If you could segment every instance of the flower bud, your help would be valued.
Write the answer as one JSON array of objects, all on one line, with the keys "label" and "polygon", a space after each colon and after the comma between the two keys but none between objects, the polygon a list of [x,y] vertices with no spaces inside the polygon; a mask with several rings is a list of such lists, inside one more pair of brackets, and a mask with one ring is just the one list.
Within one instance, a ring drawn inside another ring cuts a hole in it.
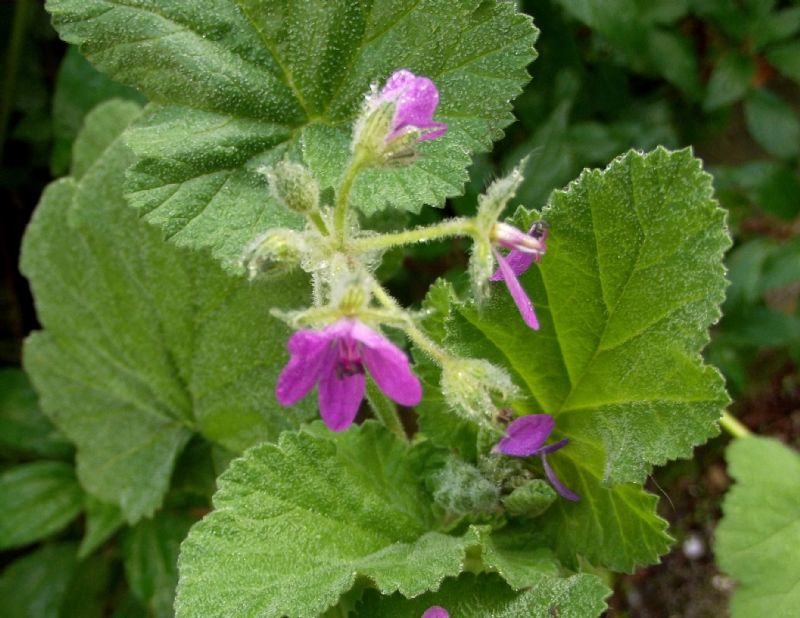
[{"label": "flower bud", "polygon": [[499,488],[483,476],[476,467],[452,455],[442,470],[433,477],[434,490],[433,495],[434,501],[446,511],[458,515],[490,513],[497,509],[499,502]]},{"label": "flower bud", "polygon": [[496,407],[492,397],[504,400],[517,396],[517,389],[508,374],[501,369],[484,360],[472,359],[458,359],[444,364],[441,380],[441,388],[446,401],[457,411],[474,421],[487,424],[493,418]]},{"label": "flower bud", "polygon": [[252,241],[246,250],[243,259],[243,263],[251,280],[259,276],[277,276],[288,272],[298,265],[305,250],[305,242],[302,234],[291,230],[278,228],[269,230]]},{"label": "flower bud", "polygon": [[438,89],[429,78],[415,75],[407,70],[399,70],[392,75],[380,91],[374,86],[367,97],[361,114],[355,126],[352,150],[363,158],[366,166],[395,167],[410,165],[417,157],[416,143],[441,136],[447,129],[447,124],[432,120],[439,101]]},{"label": "flower bud", "polygon": [[285,208],[303,214],[317,210],[319,203],[319,187],[317,182],[310,170],[301,164],[288,161],[281,161],[273,167],[266,167],[261,170],[267,177],[271,195]]},{"label": "flower bud", "polygon": [[556,491],[545,481],[541,479],[533,479],[514,490],[501,500],[509,515],[519,517],[534,518],[544,513],[557,498]]}]

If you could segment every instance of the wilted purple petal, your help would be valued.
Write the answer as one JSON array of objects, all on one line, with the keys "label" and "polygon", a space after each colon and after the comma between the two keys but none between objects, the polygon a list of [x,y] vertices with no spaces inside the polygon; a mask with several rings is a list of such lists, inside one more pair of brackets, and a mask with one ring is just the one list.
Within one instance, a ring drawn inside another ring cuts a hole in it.
[{"label": "wilted purple petal", "polygon": [[336,351],[331,338],[324,331],[302,330],[295,333],[290,337],[287,346],[291,355],[289,363],[283,369],[278,379],[276,387],[276,396],[281,405],[287,406],[292,405],[308,393],[323,372],[329,372],[336,360]]},{"label": "wilted purple petal", "polygon": [[561,440],[552,444],[548,445],[538,449],[537,454],[549,454],[558,451],[569,443],[569,438],[565,438]]},{"label": "wilted purple petal", "polygon": [[379,94],[379,100],[396,102],[395,112],[390,133],[386,139],[390,141],[409,130],[417,129],[424,132],[417,140],[422,141],[441,136],[447,129],[447,124],[433,121],[433,115],[438,105],[439,99],[438,91],[434,83],[427,77],[417,76],[405,69],[398,70],[387,80],[386,84]]},{"label": "wilted purple petal", "polygon": [[[517,250],[511,250],[505,257],[506,262],[517,277],[527,271],[537,256],[531,253],[527,253]],[[504,279],[501,268],[498,268],[490,278],[493,281],[499,281]]]},{"label": "wilted purple petal", "polygon": [[520,284],[514,272],[503,257],[497,250],[493,250],[498,263],[499,269],[513,299],[519,310],[525,324],[535,330],[539,330],[539,323],[535,313],[533,305],[530,299]]},{"label": "wilted purple petal", "polygon": [[551,433],[555,425],[553,417],[547,414],[536,414],[523,416],[513,421],[506,429],[506,436],[499,441],[494,450],[510,456],[526,457],[537,453]]},{"label": "wilted purple petal", "polygon": [[542,460],[545,473],[548,479],[552,485],[561,496],[571,501],[577,502],[581,498],[564,485],[558,478],[550,465],[544,452],[540,452],[540,456]]},{"label": "wilted purple petal", "polygon": [[425,611],[421,617],[422,618],[449,618],[449,614],[447,610],[439,606],[433,606]]},{"label": "wilted purple petal", "polygon": [[352,423],[357,413],[364,395],[365,385],[365,378],[363,373],[348,374],[338,375],[338,367],[333,367],[330,371],[323,375],[319,383],[318,394],[321,417],[330,430],[338,432],[348,428]]},{"label": "wilted purple petal", "polygon": [[418,404],[422,396],[422,390],[420,380],[411,371],[406,354],[384,337],[360,323],[356,323],[352,333],[354,338],[364,344],[361,352],[364,363],[381,391],[397,403],[410,406]]}]

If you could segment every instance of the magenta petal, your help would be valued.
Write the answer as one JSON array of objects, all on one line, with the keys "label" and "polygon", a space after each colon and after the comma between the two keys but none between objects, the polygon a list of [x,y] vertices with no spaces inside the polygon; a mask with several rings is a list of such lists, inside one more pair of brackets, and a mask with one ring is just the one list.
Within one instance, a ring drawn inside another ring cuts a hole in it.
[{"label": "magenta petal", "polygon": [[422,393],[421,383],[411,370],[406,354],[387,339],[360,322],[356,322],[351,335],[363,345],[361,352],[364,364],[383,393],[399,404],[410,406],[418,404],[421,399]]},{"label": "magenta petal", "polygon": [[571,501],[577,502],[581,498],[564,485],[558,478],[549,463],[545,454],[541,453],[541,457],[543,464],[545,473],[548,479],[556,491],[563,497]]},{"label": "magenta petal", "polygon": [[379,101],[393,101],[396,105],[390,133],[385,140],[390,141],[410,130],[419,130],[421,134],[417,141],[429,140],[439,137],[447,131],[447,124],[434,121],[433,117],[439,102],[439,95],[437,87],[429,78],[415,75],[407,70],[403,69],[395,72],[388,80],[379,94]]},{"label": "magenta petal", "polygon": [[291,357],[279,376],[276,387],[276,397],[281,405],[287,406],[292,405],[308,393],[323,372],[328,372],[334,366],[336,359],[336,351],[331,339],[325,333],[311,330],[301,330],[292,335],[287,344]]},{"label": "magenta petal", "polygon": [[323,376],[319,383],[318,394],[321,416],[327,427],[333,431],[341,431],[346,429],[353,423],[363,398],[365,387],[365,379],[363,374],[355,374],[339,378],[334,367]]},{"label": "magenta petal", "polygon": [[424,141],[434,139],[439,137],[443,135],[447,131],[448,127],[447,123],[437,122],[433,121],[425,128],[434,129],[422,134],[417,141]]},{"label": "magenta petal", "polygon": [[558,451],[569,443],[569,438],[564,438],[564,439],[549,445],[542,447],[536,453],[541,455],[545,454],[549,454]]},{"label": "magenta petal", "polygon": [[534,330],[538,330],[539,324],[531,301],[517,279],[516,275],[504,258],[497,250],[493,250],[504,280],[514,301],[518,308],[525,324]]},{"label": "magenta petal", "polygon": [[447,610],[439,606],[433,606],[425,611],[421,617],[422,618],[449,618],[449,614]]},{"label": "magenta petal", "polygon": [[555,425],[554,419],[549,414],[535,414],[521,417],[513,421],[506,429],[506,436],[499,441],[494,450],[506,455],[524,457],[537,453],[551,433]]},{"label": "magenta petal", "polygon": [[[536,258],[535,254],[524,252],[517,250],[511,250],[505,257],[506,262],[513,272],[518,276],[526,272]],[[493,281],[499,281],[504,279],[502,271],[499,267],[490,278]]]}]

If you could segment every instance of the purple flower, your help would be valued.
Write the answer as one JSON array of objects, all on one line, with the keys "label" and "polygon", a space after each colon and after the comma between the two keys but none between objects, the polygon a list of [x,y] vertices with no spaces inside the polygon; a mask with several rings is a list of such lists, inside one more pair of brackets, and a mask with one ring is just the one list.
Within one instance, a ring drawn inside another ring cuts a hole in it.
[{"label": "purple flower", "polygon": [[513,421],[507,428],[505,437],[494,447],[493,451],[502,453],[509,456],[524,457],[537,455],[541,458],[546,476],[558,493],[563,497],[572,501],[579,501],[580,497],[564,485],[557,477],[554,471],[549,464],[546,455],[562,448],[570,441],[566,438],[547,446],[543,445],[554,429],[555,423],[553,417],[547,414],[535,414],[521,417]]},{"label": "purple flower", "polygon": [[387,339],[356,319],[343,318],[321,330],[301,330],[293,334],[287,345],[291,358],[279,376],[276,388],[276,398],[284,406],[292,405],[305,396],[317,382],[321,417],[332,431],[342,431],[352,424],[364,395],[366,369],[383,392],[398,404],[411,406],[420,402],[422,392],[419,380],[410,370],[408,359],[404,353]]},{"label": "purple flower", "polygon": [[422,131],[417,141],[431,140],[445,134],[448,124],[434,121],[433,116],[439,101],[439,93],[434,83],[427,77],[417,76],[405,69],[401,69],[392,74],[378,94],[375,103],[380,104],[388,102],[396,103],[390,131],[386,138],[387,142],[392,141],[399,136],[415,130]]},{"label": "purple flower", "polygon": [[538,262],[546,250],[546,242],[547,230],[543,222],[535,222],[526,234],[514,227],[503,223],[496,224],[493,235],[495,244],[511,249],[507,256],[503,256],[498,250],[492,249],[498,264],[498,270],[490,277],[492,281],[504,280],[514,301],[517,306],[526,325],[535,330],[539,329],[539,323],[532,302],[516,277],[526,272],[534,261]]},{"label": "purple flower", "polygon": [[439,606],[433,606],[426,610],[420,618],[449,618],[449,614],[447,610]]}]

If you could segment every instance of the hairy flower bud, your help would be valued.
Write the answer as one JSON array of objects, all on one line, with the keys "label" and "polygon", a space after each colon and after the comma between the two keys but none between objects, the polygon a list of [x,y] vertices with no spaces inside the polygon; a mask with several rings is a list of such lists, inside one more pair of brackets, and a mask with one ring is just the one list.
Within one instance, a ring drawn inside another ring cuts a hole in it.
[{"label": "hairy flower bud", "polygon": [[317,182],[310,170],[301,164],[288,161],[281,161],[273,167],[266,167],[261,170],[267,178],[271,194],[281,205],[290,210],[303,214],[317,210],[319,203],[319,187]]},{"label": "hairy flower bud", "polygon": [[508,374],[501,369],[484,360],[472,359],[457,359],[444,365],[441,380],[442,392],[446,400],[457,411],[471,419],[486,423],[492,419],[495,411],[494,397],[504,401],[517,395],[517,389]]},{"label": "hairy flower bud", "polygon": [[246,250],[243,259],[243,263],[251,280],[259,276],[275,276],[286,273],[294,268],[299,264],[305,250],[305,242],[302,234],[292,230],[278,228],[269,230],[252,241]]},{"label": "hairy flower bud", "polygon": [[509,515],[518,517],[533,518],[542,514],[557,498],[556,491],[545,481],[541,479],[533,479],[515,489],[501,500]]},{"label": "hairy flower bud", "polygon": [[435,488],[433,493],[434,501],[449,513],[460,515],[490,513],[497,509],[499,502],[499,488],[489,480],[484,477],[476,467],[452,455],[442,470],[432,478]]}]

